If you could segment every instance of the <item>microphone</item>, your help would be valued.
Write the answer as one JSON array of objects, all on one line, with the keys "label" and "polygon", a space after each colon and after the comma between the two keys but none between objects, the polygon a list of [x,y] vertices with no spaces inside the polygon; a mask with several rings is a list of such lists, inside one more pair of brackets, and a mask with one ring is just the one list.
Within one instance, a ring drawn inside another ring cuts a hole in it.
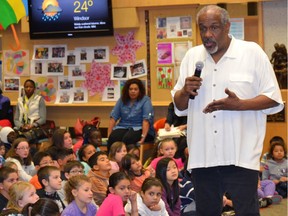
[{"label": "microphone", "polygon": [[[203,66],[204,68],[204,63],[201,61],[197,61],[195,65],[196,66],[194,74],[194,76],[199,77],[200,77],[202,70]],[[190,95],[189,98],[193,100],[195,97],[194,95]],[[193,91],[196,92],[196,90]]]}]

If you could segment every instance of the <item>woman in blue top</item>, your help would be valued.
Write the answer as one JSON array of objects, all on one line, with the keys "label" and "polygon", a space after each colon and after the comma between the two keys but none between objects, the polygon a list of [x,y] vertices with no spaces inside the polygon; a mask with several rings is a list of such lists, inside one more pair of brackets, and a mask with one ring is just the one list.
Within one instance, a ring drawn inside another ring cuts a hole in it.
[{"label": "woman in blue top", "polygon": [[154,120],[154,112],[151,101],[149,97],[145,95],[145,88],[141,80],[135,78],[133,79],[127,80],[123,88],[121,98],[117,102],[110,115],[110,120],[108,130],[108,140],[107,147],[109,152],[110,147],[114,142],[118,141],[122,141],[127,145],[146,142],[153,141],[155,134],[153,126]]}]

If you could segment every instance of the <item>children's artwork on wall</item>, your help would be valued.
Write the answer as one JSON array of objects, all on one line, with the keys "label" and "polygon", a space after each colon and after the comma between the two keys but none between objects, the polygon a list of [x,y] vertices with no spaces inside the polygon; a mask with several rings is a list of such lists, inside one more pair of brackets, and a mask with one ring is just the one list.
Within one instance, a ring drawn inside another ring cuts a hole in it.
[{"label": "children's artwork on wall", "polygon": [[130,31],[127,35],[121,35],[117,33],[115,33],[115,37],[117,44],[111,51],[112,54],[117,56],[118,58],[118,65],[120,65],[120,66],[128,62],[130,62],[133,64],[135,63],[136,59],[136,51],[141,47],[145,44],[144,43],[140,41],[135,40],[135,33],[134,31]]},{"label": "children's artwork on wall", "polygon": [[176,65],[179,65],[184,57],[189,48],[192,47],[192,42],[182,41],[184,42],[174,42],[174,60]]},{"label": "children's artwork on wall", "polygon": [[103,93],[106,86],[114,86],[114,82],[110,79],[111,68],[111,64],[103,63],[98,63],[93,61],[91,64],[91,69],[84,74],[85,80],[82,85],[82,87],[86,88],[89,92],[89,96],[93,96],[98,93],[98,94],[102,94]]},{"label": "children's artwork on wall", "polygon": [[104,46],[102,47],[94,47],[93,52],[94,55],[93,56],[95,62],[109,62],[109,48],[108,46]]},{"label": "children's artwork on wall", "polygon": [[47,68],[45,70],[45,66],[47,66],[46,62],[44,62],[40,60],[31,60],[30,65],[30,73],[33,77],[33,75],[38,76],[46,76]]},{"label": "children's artwork on wall", "polygon": [[104,93],[103,93],[102,97],[102,101],[117,101],[120,97],[120,85],[118,81],[118,84],[114,86],[109,86],[105,87]]},{"label": "children's artwork on wall", "polygon": [[18,77],[4,77],[4,91],[17,92],[19,91],[20,85],[20,78]]},{"label": "children's artwork on wall", "polygon": [[157,24],[156,29],[157,35],[157,39],[174,38],[181,38],[192,37],[192,17],[190,16],[183,16],[179,17],[158,17],[156,21]]},{"label": "children's artwork on wall", "polygon": [[59,60],[50,60],[48,61],[47,62],[47,75],[50,76],[63,76],[64,74],[64,68],[63,61]]},{"label": "children's artwork on wall", "polygon": [[158,64],[172,64],[173,62],[173,43],[169,42],[165,43],[158,43],[157,46],[157,55],[158,61],[157,59]]},{"label": "children's artwork on wall", "polygon": [[121,66],[116,64],[112,64],[111,67],[111,78],[109,79],[114,80],[126,80],[128,79],[128,75],[130,72],[130,66],[129,64],[121,65]]},{"label": "children's artwork on wall", "polygon": [[174,80],[173,78],[175,84],[176,84],[180,75],[180,65],[176,65],[174,67],[174,71],[173,76]]},{"label": "children's artwork on wall", "polygon": [[65,65],[70,66],[74,66],[78,65],[76,66],[80,65],[80,54],[79,50],[69,50],[66,52],[66,56]]},{"label": "children's artwork on wall", "polygon": [[73,103],[87,103],[88,101],[88,94],[87,89],[79,88],[74,88],[73,90],[72,88],[73,99]]},{"label": "children's artwork on wall", "polygon": [[140,77],[147,76],[147,69],[145,60],[144,59],[142,60],[136,61],[135,64],[131,65],[130,66],[129,74],[129,78],[136,78]]},{"label": "children's artwork on wall", "polygon": [[55,102],[56,98],[57,82],[57,77],[34,76],[29,78],[35,81],[36,85],[36,94],[38,94],[42,96],[47,103],[50,103]]},{"label": "children's artwork on wall", "polygon": [[51,50],[50,52],[51,46],[49,45],[34,45],[34,50],[32,59],[41,60],[47,60],[49,59],[51,55]]},{"label": "children's artwork on wall", "polygon": [[51,58],[54,59],[64,59],[66,56],[67,49],[67,45],[58,45],[56,46],[52,46],[51,49]]},{"label": "children's artwork on wall", "polygon": [[167,89],[172,89],[172,82],[173,72],[173,68],[171,67],[157,67],[157,76],[158,88]]},{"label": "children's artwork on wall", "polygon": [[68,76],[70,80],[85,80],[84,74],[86,71],[86,64],[80,64],[80,66],[69,66],[68,69]]},{"label": "children's artwork on wall", "polygon": [[231,25],[230,26],[230,32],[228,32],[236,38],[242,40],[244,40],[245,33],[244,30],[244,18],[231,18],[230,21]]},{"label": "children's artwork on wall", "polygon": [[58,89],[60,90],[64,90],[71,89],[75,87],[75,81],[69,80],[69,78],[65,76],[63,76],[65,77],[61,76],[59,77],[58,78]]},{"label": "children's artwork on wall", "polygon": [[71,104],[73,101],[73,91],[69,90],[59,90],[57,93],[56,102],[54,103],[59,104]]},{"label": "children's artwork on wall", "polygon": [[16,76],[14,75],[21,76],[29,76],[29,50],[22,50],[16,51],[8,50],[4,50],[3,53],[4,53],[3,56],[4,57],[3,62],[3,74],[6,76]]}]

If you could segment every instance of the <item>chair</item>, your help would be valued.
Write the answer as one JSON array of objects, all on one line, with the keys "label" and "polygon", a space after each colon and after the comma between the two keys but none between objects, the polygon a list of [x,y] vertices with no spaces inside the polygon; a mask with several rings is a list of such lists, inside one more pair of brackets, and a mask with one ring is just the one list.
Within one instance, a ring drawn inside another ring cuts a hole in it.
[{"label": "chair", "polygon": [[[154,147],[154,142],[152,143],[146,143],[140,144],[140,160],[143,164],[145,162],[144,159],[145,159],[144,157],[144,153],[149,150],[152,150]],[[154,122],[153,126],[155,130],[156,134],[160,128],[164,128],[166,120],[166,118],[162,118]]]}]

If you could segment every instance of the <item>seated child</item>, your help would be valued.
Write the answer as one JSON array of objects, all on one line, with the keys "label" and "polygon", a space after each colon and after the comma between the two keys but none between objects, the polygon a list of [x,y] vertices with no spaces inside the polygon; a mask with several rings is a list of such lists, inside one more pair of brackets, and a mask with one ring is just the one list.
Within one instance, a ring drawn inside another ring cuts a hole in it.
[{"label": "seated child", "polygon": [[0,168],[4,165],[5,161],[5,147],[3,141],[2,143],[0,139]]},{"label": "seated child", "polygon": [[140,148],[138,146],[132,145],[127,145],[126,148],[127,148],[127,152],[130,154],[134,154],[135,155],[139,158],[140,158]]},{"label": "seated child", "polygon": [[84,167],[84,171],[85,175],[87,175],[91,168],[88,164],[88,161],[91,156],[96,152],[96,148],[91,144],[86,144],[88,145],[83,145],[79,150],[77,153],[78,153],[78,157],[80,161]]},{"label": "seated child", "polygon": [[42,189],[35,190],[40,198],[47,198],[51,199],[55,201],[59,208],[60,213],[64,210],[65,206],[64,202],[62,201],[57,192],[57,190],[60,190],[62,186],[61,184],[62,182],[60,171],[58,167],[52,166],[46,166],[39,169],[37,175],[38,173],[38,179],[42,187]]},{"label": "seated child", "polygon": [[17,137],[18,136],[16,132],[10,127],[6,126],[8,127],[4,127],[0,129],[0,139],[3,144],[4,142],[4,145],[7,153],[8,149],[9,151],[13,142]]},{"label": "seated child", "polygon": [[165,157],[172,158],[176,163],[179,170],[182,170],[184,167],[184,163],[183,163],[181,158],[175,159],[174,156],[177,150],[177,145],[173,139],[169,138],[165,139],[161,140],[163,141],[159,141],[158,145],[157,145],[154,147],[158,149],[153,151],[158,152],[158,156],[152,160],[148,168],[151,171],[152,175],[153,176],[155,172],[157,164],[159,160]]},{"label": "seated child", "polygon": [[65,185],[64,189],[65,191],[66,200],[67,200],[69,205],[65,208],[61,215],[62,216],[74,216],[76,215],[95,216],[97,211],[96,205],[92,203],[93,198],[93,194],[91,190],[91,184],[90,180],[87,176],[83,175],[79,175],[75,176],[72,176]]},{"label": "seated child", "polygon": [[92,144],[98,152],[101,149],[99,148],[102,144],[102,137],[101,133],[99,129],[93,125],[87,124],[89,125],[85,125],[82,130],[82,136],[83,138],[77,141],[73,146],[73,150],[75,153],[83,146],[88,144]]},{"label": "seated child", "polygon": [[156,171],[156,178],[158,178],[162,184],[163,185],[162,196],[162,200],[164,201],[165,205],[167,211],[170,216],[180,216],[181,210],[180,212],[181,202],[179,197],[179,193],[180,189],[179,186],[178,177],[179,171],[176,162],[172,159],[174,158],[167,157],[166,158],[162,158],[157,164]]},{"label": "seated child", "polygon": [[0,213],[7,205],[8,201],[10,198],[8,191],[12,184],[13,184],[18,181],[18,175],[17,171],[9,167],[5,167],[5,166],[0,168]]},{"label": "seated child", "polygon": [[278,142],[274,142],[271,146],[269,150],[269,157],[262,173],[262,180],[270,179],[271,180],[275,183],[278,194],[285,198],[287,197],[287,191],[288,173],[287,152],[286,145],[285,147],[284,143]]},{"label": "seated child", "polygon": [[138,193],[139,192],[141,191],[141,187],[143,183],[146,178],[150,177],[150,171],[146,169],[144,169],[140,160],[136,155],[131,154],[127,154],[122,158],[121,163],[121,171],[125,172],[129,177],[131,181],[131,186],[130,184],[131,190],[132,190]]},{"label": "seated child", "polygon": [[[54,165],[54,161],[53,161],[51,156],[46,152],[38,151],[40,152],[35,153],[35,155],[33,157],[33,162],[36,170],[38,171],[41,167],[48,166],[52,166]],[[41,189],[42,187],[38,180],[38,177],[36,173],[30,180],[29,182],[37,189]]]},{"label": "seated child", "polygon": [[122,158],[127,154],[127,149],[125,143],[121,142],[116,142],[111,145],[109,153],[109,158],[111,165],[110,175],[114,173],[114,172],[118,172],[120,170],[121,162]]},{"label": "seated child", "polygon": [[[163,187],[161,183],[157,178],[150,177],[145,179],[142,185],[140,193],[137,193],[137,202],[138,212],[140,215],[155,216],[168,216],[168,213],[165,208],[165,204],[161,198],[162,192]],[[130,204],[129,200],[125,206],[125,212],[130,213],[131,213],[131,202]]]},{"label": "seated child", "polygon": [[138,210],[137,206],[136,193],[130,190],[130,180],[128,176],[123,172],[117,172],[113,174],[112,174],[109,179],[108,195],[100,207],[97,212],[97,216],[103,216],[114,215],[121,216],[125,215],[124,205],[128,200],[129,199],[131,203],[131,216],[138,216]]},{"label": "seated child", "polygon": [[22,214],[25,216],[60,216],[59,209],[58,205],[52,200],[47,198],[40,198],[38,201],[33,204],[31,203],[30,203],[23,207]]},{"label": "seated child", "polygon": [[67,181],[70,177],[77,175],[83,175],[84,173],[84,166],[79,161],[75,160],[74,161],[70,161],[65,164],[64,169],[64,173],[65,177],[67,180],[62,180],[62,185],[61,189],[57,191],[57,192],[64,203],[66,207],[67,205],[67,199],[66,201],[65,196],[64,187]]},{"label": "seated child", "polygon": [[90,178],[92,185],[93,198],[95,202],[99,207],[105,199],[108,186],[108,184],[110,173],[111,165],[106,153],[101,151],[95,153],[90,157],[88,161],[91,168],[87,175]]},{"label": "seated child", "polygon": [[27,182],[19,181],[15,183],[9,188],[9,196],[10,198],[7,205],[7,209],[14,209],[18,211],[20,213],[26,204],[31,203],[36,203],[34,202],[38,201],[39,197],[36,193],[36,190],[34,186]]},{"label": "seated child", "polygon": [[62,180],[66,180],[66,178],[64,174],[64,167],[67,162],[71,161],[76,160],[76,158],[74,154],[72,149],[63,148],[59,148],[57,153],[56,155],[56,159],[59,166],[59,168],[61,172],[61,178]]}]

